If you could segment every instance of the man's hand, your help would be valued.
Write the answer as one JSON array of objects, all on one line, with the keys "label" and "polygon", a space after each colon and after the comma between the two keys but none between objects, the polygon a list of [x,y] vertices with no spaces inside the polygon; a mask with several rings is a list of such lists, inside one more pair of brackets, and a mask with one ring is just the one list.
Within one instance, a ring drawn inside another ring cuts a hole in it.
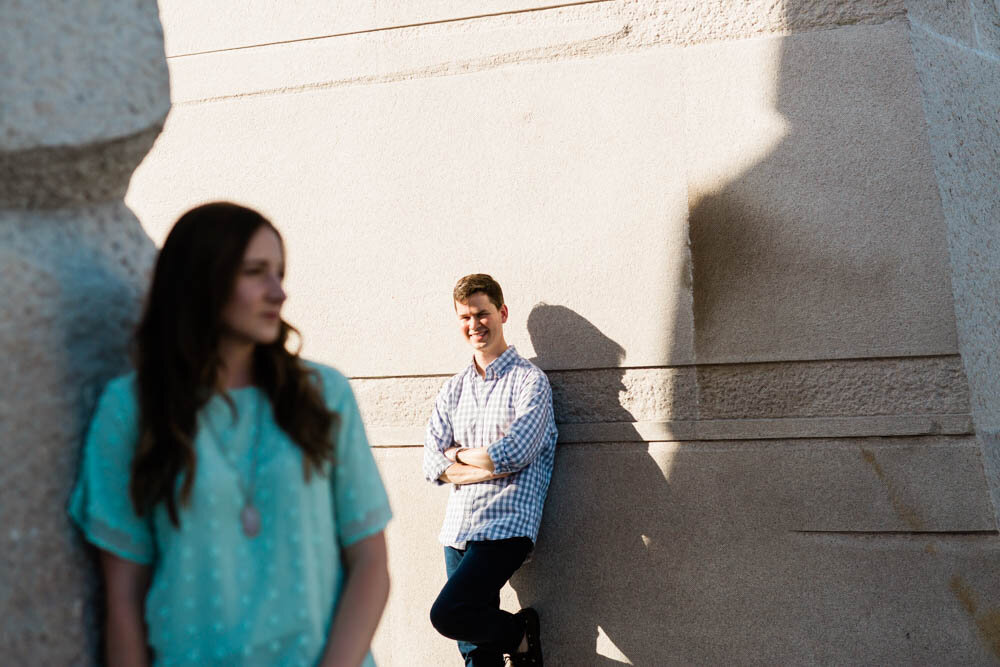
[{"label": "man's hand", "polygon": [[439,479],[444,482],[459,485],[477,483],[507,477],[511,473],[503,474],[495,474],[478,467],[461,463],[455,463],[450,466],[440,475]]}]

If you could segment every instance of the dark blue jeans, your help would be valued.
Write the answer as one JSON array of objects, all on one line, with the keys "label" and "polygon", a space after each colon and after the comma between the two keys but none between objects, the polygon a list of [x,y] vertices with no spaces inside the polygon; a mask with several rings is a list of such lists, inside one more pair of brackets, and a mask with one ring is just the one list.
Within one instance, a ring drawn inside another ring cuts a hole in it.
[{"label": "dark blue jeans", "polygon": [[524,626],[513,614],[500,609],[500,590],[523,562],[534,546],[528,537],[516,537],[501,540],[469,541],[465,550],[444,547],[448,580],[431,608],[430,619],[435,629],[446,637],[457,640],[466,665],[470,667],[503,667],[503,654],[515,651],[523,638]]}]

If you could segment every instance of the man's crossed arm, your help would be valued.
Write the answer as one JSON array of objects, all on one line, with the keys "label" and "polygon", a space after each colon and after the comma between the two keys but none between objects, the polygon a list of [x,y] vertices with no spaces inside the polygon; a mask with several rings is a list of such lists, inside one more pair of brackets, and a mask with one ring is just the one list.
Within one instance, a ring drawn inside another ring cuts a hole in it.
[{"label": "man's crossed arm", "polygon": [[445,450],[443,454],[447,459],[453,462],[438,478],[443,482],[458,485],[476,483],[505,477],[513,473],[499,474],[494,473],[494,464],[485,448],[470,448],[452,447]]}]

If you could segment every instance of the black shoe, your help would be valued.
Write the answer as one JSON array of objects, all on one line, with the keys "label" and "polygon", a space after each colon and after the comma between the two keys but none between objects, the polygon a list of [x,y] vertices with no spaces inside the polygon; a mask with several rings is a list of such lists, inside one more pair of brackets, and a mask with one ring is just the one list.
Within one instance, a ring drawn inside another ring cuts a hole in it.
[{"label": "black shoe", "polygon": [[540,625],[538,613],[532,608],[528,607],[516,613],[515,616],[524,622],[526,639],[528,647],[527,651],[510,653],[511,664],[515,667],[543,667],[543,662],[540,638]]}]

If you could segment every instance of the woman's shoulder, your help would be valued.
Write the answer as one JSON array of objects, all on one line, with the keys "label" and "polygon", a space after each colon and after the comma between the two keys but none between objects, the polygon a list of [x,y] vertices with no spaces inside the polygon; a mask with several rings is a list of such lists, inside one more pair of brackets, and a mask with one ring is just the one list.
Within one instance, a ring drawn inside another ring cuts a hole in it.
[{"label": "woman's shoulder", "polygon": [[113,378],[105,384],[99,400],[101,406],[113,405],[120,408],[125,407],[133,407],[136,405],[137,395],[136,383],[137,379],[135,370]]},{"label": "woman's shoulder", "polygon": [[328,403],[339,403],[345,395],[350,395],[350,385],[346,376],[334,367],[317,362],[303,359],[304,366],[313,373],[320,383],[320,387]]},{"label": "woman's shoulder", "polygon": [[105,384],[92,417],[90,429],[93,434],[100,435],[103,440],[113,440],[109,434],[131,434],[137,427],[139,414],[135,373],[131,372],[112,379]]}]

